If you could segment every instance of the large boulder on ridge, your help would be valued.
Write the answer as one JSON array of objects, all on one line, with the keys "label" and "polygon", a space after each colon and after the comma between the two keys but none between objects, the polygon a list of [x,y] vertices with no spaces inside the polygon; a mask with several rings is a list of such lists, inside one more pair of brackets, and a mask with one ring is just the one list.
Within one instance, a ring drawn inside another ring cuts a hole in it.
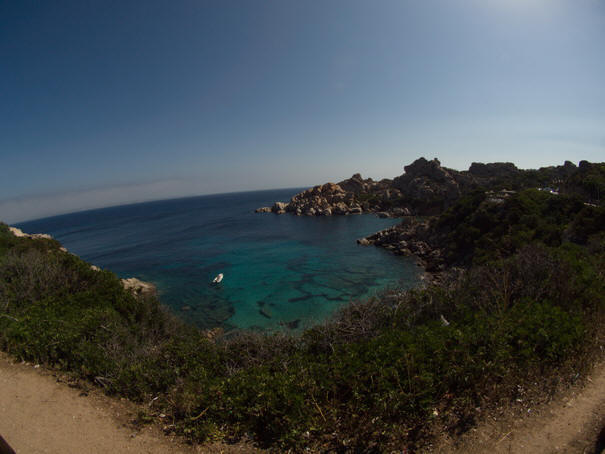
[{"label": "large boulder on ridge", "polygon": [[462,189],[467,183],[467,179],[460,172],[442,167],[440,161],[436,158],[430,161],[422,157],[404,168],[405,173],[393,180],[393,187],[400,191],[407,203],[421,213],[439,212],[448,206],[461,195]]},{"label": "large boulder on ridge", "polygon": [[520,171],[513,163],[507,162],[488,163],[488,164],[473,162],[469,168],[468,172],[478,181],[500,178],[508,178],[517,176],[520,172]]}]

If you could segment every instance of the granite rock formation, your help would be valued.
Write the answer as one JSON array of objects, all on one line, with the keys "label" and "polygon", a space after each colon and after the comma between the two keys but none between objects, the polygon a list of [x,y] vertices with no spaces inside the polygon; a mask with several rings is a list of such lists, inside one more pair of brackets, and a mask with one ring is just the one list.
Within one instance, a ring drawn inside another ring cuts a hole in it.
[{"label": "granite rock formation", "polygon": [[416,218],[408,218],[401,223],[378,232],[365,238],[358,239],[357,243],[364,246],[373,245],[382,247],[392,252],[397,255],[414,256],[418,259],[418,264],[423,267],[426,271],[433,273],[443,272],[446,268],[446,262],[444,258],[444,251],[435,245],[435,243],[429,221]]},{"label": "granite rock formation", "polygon": [[375,181],[370,178],[365,179],[358,173],[336,184],[328,183],[308,189],[296,195],[288,202],[277,202],[271,207],[263,207],[255,210],[262,213],[271,212],[278,214],[288,213],[311,216],[340,215],[367,213],[380,213],[380,216],[398,217],[412,215],[437,215],[444,211],[463,195],[477,188],[496,191],[515,190],[532,187],[554,187],[566,192],[575,192],[583,196],[587,194],[591,200],[600,200],[601,191],[574,180],[583,174],[599,175],[604,172],[598,165],[582,161],[578,167],[567,160],[562,166],[545,167],[535,170],[518,169],[513,163],[504,162],[488,163],[474,163],[465,171],[459,171],[442,166],[438,159],[428,160],[423,157],[404,167],[404,173],[392,180],[386,179]]},{"label": "granite rock formation", "polygon": [[21,230],[15,227],[9,227],[9,230],[17,237],[24,237],[34,239],[52,239],[51,235],[47,234],[29,234],[25,233]]},{"label": "granite rock formation", "polygon": [[133,277],[134,278],[121,279],[122,286],[127,290],[131,291],[135,296],[157,296],[157,290],[154,284],[145,282]]},{"label": "granite rock formation", "polygon": [[421,157],[409,165],[404,167],[405,173],[393,180],[393,187],[400,191],[403,197],[403,202],[407,208],[418,214],[436,214],[445,209],[460,197],[462,193],[473,186],[475,182],[472,177],[457,171],[443,167],[437,158],[429,161]]},{"label": "granite rock formation", "polygon": [[404,168],[405,173],[393,180],[387,179],[376,181],[370,178],[365,179],[358,173],[349,178],[338,183],[328,183],[308,189],[296,195],[288,202],[277,202],[271,207],[261,207],[255,211],[261,213],[272,212],[277,214],[290,213],[310,216],[343,215],[367,213],[378,213],[382,216],[398,217],[413,214],[429,214],[444,209],[447,204],[457,199],[465,188],[473,183],[472,177],[456,171],[442,167],[436,158],[431,161],[421,158]]}]

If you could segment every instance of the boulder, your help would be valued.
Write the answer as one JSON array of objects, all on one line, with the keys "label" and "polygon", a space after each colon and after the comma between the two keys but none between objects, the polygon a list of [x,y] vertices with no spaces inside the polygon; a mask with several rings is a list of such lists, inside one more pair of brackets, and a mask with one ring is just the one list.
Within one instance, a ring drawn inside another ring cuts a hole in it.
[{"label": "boulder", "polygon": [[348,211],[348,206],[343,202],[339,202],[334,206],[333,213],[336,214],[343,215],[347,213]]},{"label": "boulder", "polygon": [[268,213],[272,212],[272,208],[270,207],[260,207],[255,210],[256,213]]},{"label": "boulder", "polygon": [[429,161],[424,158],[420,158],[409,165],[404,167],[405,173],[393,180],[393,186],[400,192],[397,197],[405,197],[406,203],[421,213],[429,214],[434,211],[439,212],[453,203],[462,193],[461,186],[466,184],[467,177],[463,177],[459,172],[442,167],[437,159]]},{"label": "boulder", "polygon": [[446,170],[441,167],[440,161],[436,158],[430,161],[426,160],[423,156],[404,168],[405,174],[411,178],[425,177],[438,182],[445,182],[448,178],[448,174]]},{"label": "boulder", "polygon": [[131,291],[135,296],[154,296],[158,293],[155,285],[145,282],[133,277],[134,278],[121,279],[122,286],[127,290]]},{"label": "boulder", "polygon": [[573,163],[570,161],[566,160],[563,167],[566,169],[572,170],[576,170],[577,168],[577,166]]},{"label": "boulder", "polygon": [[224,329],[221,327],[216,327],[202,332],[210,342],[211,341],[215,341],[224,335]]},{"label": "boulder", "polygon": [[275,202],[272,208],[272,212],[276,213],[277,214],[282,214],[286,212],[286,208],[288,207],[288,204],[283,202]]},{"label": "boulder", "polygon": [[352,193],[357,194],[364,191],[367,187],[367,183],[363,179],[359,173],[356,173],[351,178],[342,181],[338,183],[338,186],[342,188],[344,191]]},{"label": "boulder", "polygon": [[409,216],[411,215],[411,211],[406,207],[398,207],[392,209],[391,212],[393,216]]},{"label": "boulder", "polygon": [[48,234],[29,234],[25,233],[21,230],[15,227],[9,227],[9,229],[14,236],[18,237],[22,237],[34,239],[52,239],[52,236]]},{"label": "boulder", "polygon": [[23,231],[15,227],[9,227],[10,232],[13,233],[14,236],[19,237],[29,237],[29,235],[24,233]]},{"label": "boulder", "polygon": [[488,164],[473,162],[469,168],[469,173],[474,177],[479,179],[498,178],[514,176],[520,172],[518,168],[513,163],[507,162],[488,163]]}]

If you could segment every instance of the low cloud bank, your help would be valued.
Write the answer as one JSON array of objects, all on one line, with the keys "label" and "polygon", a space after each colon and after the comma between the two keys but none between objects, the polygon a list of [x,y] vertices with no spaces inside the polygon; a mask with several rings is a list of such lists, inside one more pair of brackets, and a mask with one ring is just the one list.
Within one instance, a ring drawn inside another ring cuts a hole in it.
[{"label": "low cloud bank", "polygon": [[0,221],[8,223],[14,223],[78,211],[117,205],[199,194],[196,190],[203,191],[201,187],[195,188],[191,181],[181,180],[164,180],[148,183],[100,188],[57,194],[48,194],[0,200]]}]

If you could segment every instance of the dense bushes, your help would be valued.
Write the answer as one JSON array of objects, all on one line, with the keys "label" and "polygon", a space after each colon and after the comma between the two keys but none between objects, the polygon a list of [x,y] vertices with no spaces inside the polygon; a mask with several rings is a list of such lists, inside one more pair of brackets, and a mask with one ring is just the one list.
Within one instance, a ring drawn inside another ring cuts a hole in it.
[{"label": "dense bushes", "polygon": [[577,194],[586,199],[594,203],[601,203],[605,194],[605,163],[590,163],[586,161],[581,161],[578,170],[565,181],[562,188],[565,192]]},{"label": "dense bushes", "polygon": [[[307,446],[322,450],[380,452],[394,448],[419,446],[430,437],[431,426],[438,423],[452,430],[464,430],[474,419],[477,407],[487,408],[500,402],[514,399],[521,384],[587,367],[591,348],[598,342],[605,309],[605,242],[595,217],[603,214],[569,199],[544,198],[540,193],[528,192],[497,210],[485,207],[483,195],[476,193],[438,220],[447,228],[454,253],[482,257],[467,273],[451,284],[402,293],[393,291],[370,301],[348,305],[331,320],[294,337],[281,334],[231,333],[216,341],[174,319],[153,299],[136,298],[124,290],[113,273],[93,271],[90,266],[73,255],[60,251],[58,242],[14,237],[0,224],[0,347],[20,358],[45,363],[93,380],[110,391],[145,403],[155,398],[151,411],[166,413],[174,423],[168,428],[199,440],[251,437],[265,447],[302,449]],[[568,243],[570,219],[579,224],[579,216],[595,221],[579,235],[588,247]]]},{"label": "dense bushes", "polygon": [[605,220],[605,208],[587,205],[575,197],[557,196],[531,188],[495,203],[489,200],[489,196],[484,191],[477,191],[462,198],[453,206],[434,221],[432,227],[440,247],[446,249],[448,263],[467,265],[471,263],[483,263],[495,257],[505,257],[515,252],[522,246],[529,243],[538,243],[557,248],[566,240],[585,245],[588,237],[602,231]]}]

